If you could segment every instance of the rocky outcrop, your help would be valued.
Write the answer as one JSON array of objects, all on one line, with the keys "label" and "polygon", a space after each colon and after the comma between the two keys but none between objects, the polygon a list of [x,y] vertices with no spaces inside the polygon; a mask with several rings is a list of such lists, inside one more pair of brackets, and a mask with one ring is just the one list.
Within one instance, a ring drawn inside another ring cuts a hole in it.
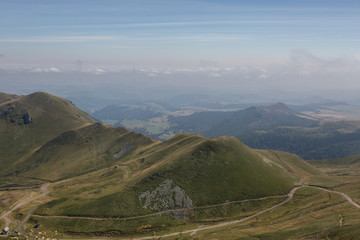
[{"label": "rocky outcrop", "polygon": [[11,104],[9,104],[7,105],[2,108],[0,108],[0,112],[1,112],[0,118],[6,119],[8,116],[13,115],[14,111],[15,113],[15,107]]},{"label": "rocky outcrop", "polygon": [[122,146],[119,152],[113,155],[112,154],[112,158],[117,159],[121,157],[130,151],[131,151],[132,147],[131,145],[127,144],[126,144]]},{"label": "rocky outcrop", "polygon": [[25,124],[26,125],[32,123],[32,118],[29,113],[30,112],[25,112],[27,113],[24,113],[22,117],[24,125]]},{"label": "rocky outcrop", "polygon": [[186,195],[185,191],[178,186],[174,186],[172,179],[168,179],[163,182],[155,189],[151,191],[151,190],[146,191],[139,195],[139,201],[143,204],[143,208],[147,209],[148,208],[155,211],[164,211],[169,210],[167,213],[171,214],[174,218],[179,219],[187,218],[193,216],[193,212],[189,209],[193,209],[193,203],[189,196]]},{"label": "rocky outcrop", "polygon": [[33,120],[28,110],[19,108],[17,104],[15,103],[10,103],[0,108],[0,119],[4,119],[9,122],[14,124],[16,123],[19,125],[27,125],[33,122]]}]

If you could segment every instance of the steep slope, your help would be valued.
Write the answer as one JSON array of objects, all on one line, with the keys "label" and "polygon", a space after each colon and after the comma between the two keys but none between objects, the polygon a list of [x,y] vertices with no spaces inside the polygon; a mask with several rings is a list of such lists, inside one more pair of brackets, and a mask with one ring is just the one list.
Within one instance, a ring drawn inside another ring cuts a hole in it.
[{"label": "steep slope", "polygon": [[53,181],[72,177],[98,169],[104,168],[115,162],[122,160],[137,151],[139,148],[146,147],[157,142],[150,138],[123,128],[113,128],[100,123],[96,123],[80,129],[65,132],[50,141],[44,145],[25,161],[27,166],[21,169],[21,165],[17,165],[17,175],[27,177],[36,176]]},{"label": "steep slope", "polygon": [[0,104],[0,150],[1,154],[0,159],[1,167],[0,174],[16,171],[15,165],[24,164],[26,167],[24,160],[44,144],[48,141],[65,131],[82,127],[95,122],[89,115],[75,107],[70,101],[42,92],[38,92],[26,96],[12,97],[11,101],[4,102]]}]

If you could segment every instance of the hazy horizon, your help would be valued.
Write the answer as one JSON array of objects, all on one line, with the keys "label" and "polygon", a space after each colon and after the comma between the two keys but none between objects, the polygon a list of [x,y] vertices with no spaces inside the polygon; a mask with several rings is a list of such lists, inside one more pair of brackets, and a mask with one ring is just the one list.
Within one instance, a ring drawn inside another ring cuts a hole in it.
[{"label": "hazy horizon", "polygon": [[21,94],[40,90],[65,95],[76,87],[85,91],[100,89],[105,93],[120,90],[146,95],[148,91],[168,92],[172,94],[195,93],[213,94],[269,92],[309,96],[333,97],[337,100],[348,100],[357,102],[356,93],[360,88],[360,53],[359,46],[360,3],[356,1],[315,0],[293,1],[278,0],[274,1],[225,1],[209,0],[167,1],[163,0],[151,1],[140,0],[132,1],[74,1],[14,0],[0,2],[1,25],[0,42],[0,91]]}]

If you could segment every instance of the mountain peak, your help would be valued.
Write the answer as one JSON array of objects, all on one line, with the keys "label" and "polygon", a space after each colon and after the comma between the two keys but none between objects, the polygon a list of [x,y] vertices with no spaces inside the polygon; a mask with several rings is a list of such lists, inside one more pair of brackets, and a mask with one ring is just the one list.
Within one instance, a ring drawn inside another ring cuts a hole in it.
[{"label": "mountain peak", "polygon": [[298,114],[297,112],[293,110],[288,107],[283,103],[281,102],[277,102],[277,103],[267,106],[262,106],[258,108],[266,111],[269,112],[273,112],[289,114]]},{"label": "mountain peak", "polygon": [[284,108],[288,108],[285,104],[281,102],[277,102],[277,103],[270,105],[269,107]]}]

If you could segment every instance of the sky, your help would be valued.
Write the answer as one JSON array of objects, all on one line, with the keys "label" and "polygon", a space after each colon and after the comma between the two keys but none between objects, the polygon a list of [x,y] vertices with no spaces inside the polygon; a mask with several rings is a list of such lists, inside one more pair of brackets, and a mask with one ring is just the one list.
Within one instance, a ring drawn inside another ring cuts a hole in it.
[{"label": "sky", "polygon": [[301,49],[323,57],[354,56],[360,53],[359,45],[360,39],[360,1],[316,0],[255,0],[249,1],[237,0],[97,0],[0,0],[0,55],[2,64],[32,64],[36,65],[53,64],[68,64],[85,63],[99,65],[138,65],[167,66],[206,65],[236,66],[241,64],[264,63],[285,60],[294,50]]},{"label": "sky", "polygon": [[[331,89],[344,88],[360,88],[358,77],[360,73],[360,1],[354,0],[185,0],[0,0],[0,69],[23,69],[29,73],[73,71],[91,72],[98,74],[125,69],[136,69],[151,79],[168,76],[175,72],[186,72],[188,75],[193,72],[200,72],[217,86],[216,82],[227,81],[228,85],[241,86],[250,81],[254,82],[253,87],[260,85],[289,88],[293,87],[304,89],[326,87]],[[194,74],[190,78],[189,82],[197,78]]]}]

